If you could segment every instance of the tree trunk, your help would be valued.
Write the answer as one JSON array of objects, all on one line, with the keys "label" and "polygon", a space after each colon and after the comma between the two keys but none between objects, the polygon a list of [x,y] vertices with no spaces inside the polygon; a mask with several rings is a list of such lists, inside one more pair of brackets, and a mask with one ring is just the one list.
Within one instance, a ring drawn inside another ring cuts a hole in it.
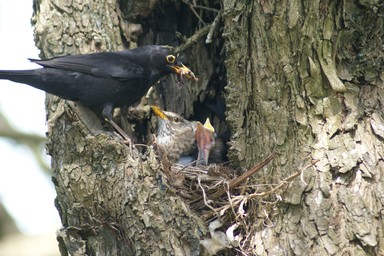
[{"label": "tree trunk", "polygon": [[[194,45],[185,51],[190,67],[199,77],[199,83],[189,82],[180,87],[171,76],[156,86],[157,102],[166,109],[184,114],[187,118],[204,119],[216,111],[206,107],[211,100],[226,96],[226,120],[231,132],[228,155],[232,167],[243,171],[251,168],[272,152],[277,152],[273,163],[241,186],[241,191],[234,189],[228,192],[232,199],[229,210],[222,212],[221,223],[224,229],[236,227],[238,245],[226,244],[218,249],[233,248],[226,251],[230,255],[245,253],[252,255],[372,255],[383,253],[383,225],[381,220],[384,198],[382,172],[383,111],[380,98],[383,93],[383,5],[374,1],[232,1],[199,1],[194,5],[188,1],[69,1],[43,0],[35,3],[35,38],[44,58],[61,55],[124,49],[144,44],[172,44],[176,41],[175,30],[189,39],[197,31],[202,34]],[[193,211],[181,197],[179,189],[167,181],[163,166],[151,146],[143,153],[135,149],[131,151],[115,137],[104,130],[95,114],[76,104],[62,101],[50,96],[47,101],[49,133],[48,150],[52,160],[57,197],[56,204],[64,226],[58,236],[62,255],[199,255],[210,252],[199,242],[215,233],[204,216],[209,209]],[[215,116],[214,121],[221,133],[225,128],[224,122]],[[208,32],[213,33],[213,43],[205,44]],[[291,182],[286,186],[275,186],[283,180]],[[293,174],[301,176],[295,180],[285,178]],[[204,27],[217,21],[218,26]]]},{"label": "tree trunk", "polygon": [[[104,131],[99,120],[94,113],[76,103],[66,102],[50,95],[47,99],[48,119],[48,151],[52,158],[53,180],[57,193],[56,206],[59,212],[63,226],[58,236],[61,255],[200,255],[200,237],[206,234],[206,228],[203,222],[186,206],[173,189],[167,189],[162,183],[161,167],[151,147],[142,155],[137,149],[130,150],[114,135]],[[123,18],[122,8],[128,8],[133,15],[125,18],[129,20],[144,12],[134,8],[143,8],[149,12],[148,7],[152,5],[150,0],[144,7],[138,1],[135,6],[121,5],[116,1],[48,1],[35,2],[35,38],[44,58],[68,54],[118,50],[135,46],[135,36],[141,33],[141,25],[130,23]]]},{"label": "tree trunk", "polygon": [[[381,98],[383,91],[383,31],[382,4],[372,1],[293,1],[223,1],[224,35],[226,40],[228,80],[227,117],[233,135],[229,158],[247,169],[271,151],[276,151],[277,155],[271,167],[253,181],[262,184],[274,184],[312,162],[316,162],[314,167],[304,171],[301,178],[292,182],[284,192],[276,194],[275,198],[280,200],[271,207],[272,198],[267,203],[260,200],[254,212],[248,211],[247,222],[251,241],[242,242],[251,254],[262,255],[375,255],[383,253],[383,242],[382,204],[383,200],[382,145],[383,109]],[[262,220],[254,221],[255,216]]]}]

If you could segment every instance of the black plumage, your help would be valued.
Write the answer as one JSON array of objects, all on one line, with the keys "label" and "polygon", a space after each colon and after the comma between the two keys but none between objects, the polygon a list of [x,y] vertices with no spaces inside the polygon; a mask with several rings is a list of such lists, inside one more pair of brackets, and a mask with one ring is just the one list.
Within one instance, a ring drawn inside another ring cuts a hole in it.
[{"label": "black plumage", "polygon": [[112,120],[113,109],[117,107],[129,106],[139,101],[153,84],[161,78],[171,73],[176,73],[191,79],[197,80],[193,73],[186,67],[177,61],[177,57],[172,47],[165,46],[149,45],[129,50],[116,52],[106,52],[67,56],[44,60],[30,60],[42,66],[44,68],[29,70],[18,70],[14,71],[4,70],[0,70],[0,79],[7,79],[16,82],[27,84],[34,87],[68,100],[78,101],[91,108],[101,110],[102,116],[111,122]]}]

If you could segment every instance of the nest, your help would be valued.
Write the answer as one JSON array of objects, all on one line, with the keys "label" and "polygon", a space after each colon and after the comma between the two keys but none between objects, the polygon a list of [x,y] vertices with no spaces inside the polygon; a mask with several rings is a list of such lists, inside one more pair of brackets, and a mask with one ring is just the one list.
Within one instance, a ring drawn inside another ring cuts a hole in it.
[{"label": "nest", "polygon": [[289,176],[277,184],[273,184],[255,186],[254,184],[249,184],[248,179],[268,164],[274,157],[276,153],[271,153],[259,163],[250,169],[240,174],[235,170],[222,164],[213,164],[206,166],[187,166],[175,164],[171,165],[165,157],[162,160],[164,171],[169,182],[173,188],[177,189],[179,195],[185,199],[192,209],[200,214],[203,213],[207,220],[212,216],[224,210],[239,206],[247,201],[257,198],[262,198],[272,194],[282,188],[295,178],[301,174],[303,170],[313,165],[313,163]]},{"label": "nest", "polygon": [[[294,173],[276,184],[263,184],[255,185],[254,182],[249,182],[249,178],[262,169],[274,158],[275,153],[272,153],[255,166],[240,174],[235,170],[228,167],[223,164],[213,164],[206,166],[184,166],[176,164],[171,165],[164,154],[158,152],[162,159],[164,169],[164,173],[173,189],[189,204],[190,208],[198,214],[209,226],[211,237],[213,237],[217,231],[211,230],[211,224],[218,220],[220,221],[219,227],[225,228],[228,236],[228,229],[237,229],[236,233],[241,235],[237,244],[228,244],[221,248],[240,248],[242,252],[247,251],[244,248],[249,241],[246,241],[250,234],[254,234],[256,225],[264,226],[273,225],[271,216],[276,208],[276,203],[281,200],[277,192],[285,187],[294,179],[302,174],[303,170],[315,165],[315,161]],[[253,225],[248,225],[252,220],[247,220],[247,213],[251,210],[256,212],[259,220],[257,224]],[[212,247],[211,241],[207,247]],[[231,238],[235,239],[234,234]]]},{"label": "nest", "polygon": [[[172,165],[166,165],[165,168],[168,179],[170,183],[186,201],[190,206],[191,209],[199,213],[202,218],[207,221],[213,218],[222,217],[224,212],[229,209],[233,209],[244,203],[255,193],[248,192],[255,192],[255,187],[247,183],[248,179],[265,166],[273,159],[275,154],[272,153],[257,165],[240,175],[235,170],[228,167],[223,164],[213,164],[206,166],[184,166],[176,164]],[[260,188],[257,188],[258,195],[260,192]],[[266,190],[263,195],[269,194]]]}]

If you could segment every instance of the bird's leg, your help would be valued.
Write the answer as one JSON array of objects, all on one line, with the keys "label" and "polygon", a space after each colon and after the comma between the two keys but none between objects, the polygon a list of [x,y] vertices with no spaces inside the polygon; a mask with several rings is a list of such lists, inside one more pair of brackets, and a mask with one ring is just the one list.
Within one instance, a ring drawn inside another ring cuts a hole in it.
[{"label": "bird's leg", "polygon": [[113,115],[113,106],[112,104],[108,104],[104,106],[102,111],[102,115],[107,122],[111,124],[111,125],[123,139],[123,143],[129,146],[130,148],[132,145],[132,141],[130,137],[127,134],[119,125],[114,122],[112,117]]},{"label": "bird's leg", "polygon": [[121,128],[128,134],[130,138],[131,137],[133,136],[133,131],[131,126],[127,119],[128,113],[128,109],[125,105],[124,107],[121,107],[120,110]]},{"label": "bird's leg", "polygon": [[123,143],[129,146],[130,148],[132,145],[132,141],[131,139],[121,127],[112,120],[108,120],[106,119],[107,123],[108,121],[112,126],[118,133],[123,139]]}]

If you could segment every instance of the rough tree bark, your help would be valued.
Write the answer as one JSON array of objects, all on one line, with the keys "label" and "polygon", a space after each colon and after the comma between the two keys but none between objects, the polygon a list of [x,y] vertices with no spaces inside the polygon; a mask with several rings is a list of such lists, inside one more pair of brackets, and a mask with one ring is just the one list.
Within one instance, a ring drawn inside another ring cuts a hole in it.
[{"label": "rough tree bark", "polygon": [[[248,199],[241,218],[231,220],[226,227],[238,221],[239,227],[236,231],[240,238],[239,250],[253,255],[371,255],[383,253],[383,225],[381,220],[384,198],[384,184],[382,178],[383,107],[381,101],[383,94],[383,5],[378,1],[271,1],[224,0],[220,1],[197,1],[198,5],[221,10],[222,20],[212,44],[205,45],[206,33],[187,53],[191,67],[200,78],[199,83],[178,87],[172,78],[162,81],[157,94],[162,105],[168,109],[196,117],[204,100],[222,92],[224,83],[227,109],[226,118],[232,134],[228,156],[233,166],[242,169],[249,169],[272,151],[278,152],[273,164],[248,182],[252,184],[275,184],[310,163],[316,163],[282,191],[261,199]],[[64,226],[58,236],[62,255],[201,255],[203,250],[199,243],[208,233],[207,224],[178,197],[175,189],[162,179],[162,167],[150,146],[144,155],[135,150],[131,151],[103,129],[94,114],[71,103],[48,97],[47,103],[49,131],[48,151],[52,157],[53,179],[58,193],[56,203]],[[34,19],[36,42],[45,58],[59,55],[129,48],[141,44],[173,44],[176,30],[189,37],[204,26],[193,12],[208,23],[212,23],[218,13],[191,7],[188,1],[69,1],[43,0],[35,3]],[[237,254],[236,249],[227,254]]]},{"label": "rough tree bark", "polygon": [[376,1],[295,1],[223,1],[224,36],[226,40],[228,80],[227,117],[233,135],[229,158],[248,168],[257,162],[265,153],[273,150],[277,152],[273,167],[264,172],[264,176],[259,176],[257,182],[273,184],[312,161],[317,161],[315,168],[304,171],[302,179],[291,183],[288,189],[281,195],[282,201],[266,214],[273,224],[262,226],[259,221],[249,222],[257,213],[249,213],[248,217],[251,240],[249,251],[258,255],[375,255],[383,253],[383,178],[382,145],[383,111],[382,101],[383,89],[383,4]]},{"label": "rough tree bark", "polygon": [[[202,235],[206,233],[205,225],[180,199],[173,190],[165,190],[161,180],[160,165],[151,147],[143,156],[136,150],[131,150],[122,144],[117,137],[103,131],[99,120],[93,113],[77,104],[63,101],[49,95],[47,99],[48,119],[48,151],[52,158],[53,180],[57,193],[56,206],[60,214],[63,226],[58,236],[60,251],[64,255],[199,255],[201,251],[199,242]],[[34,18],[36,43],[41,51],[41,57],[46,58],[60,55],[86,53],[96,51],[109,51],[135,47],[137,38],[142,32],[142,26],[129,21],[152,14],[154,7],[174,10],[172,17],[177,16],[176,7],[171,3],[159,3],[155,1],[120,3],[113,1],[45,1],[35,2],[35,13]],[[163,43],[156,40],[150,43]]]}]

